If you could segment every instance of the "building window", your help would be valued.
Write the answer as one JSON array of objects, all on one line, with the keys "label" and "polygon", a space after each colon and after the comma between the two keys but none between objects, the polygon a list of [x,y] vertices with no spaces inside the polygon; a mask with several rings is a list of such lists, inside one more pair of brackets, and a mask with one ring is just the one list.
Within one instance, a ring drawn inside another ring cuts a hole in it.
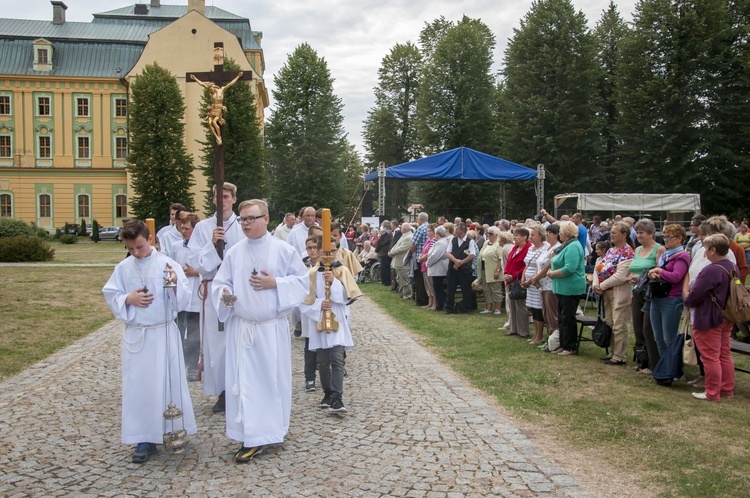
[{"label": "building window", "polygon": [[0,115],[10,115],[10,96],[5,95],[7,96],[0,96]]},{"label": "building window", "polygon": [[37,49],[37,63],[40,64],[48,64],[48,50],[46,49]]},{"label": "building window", "polygon": [[78,218],[89,218],[90,206],[89,200],[89,196],[85,194],[80,194],[82,195],[78,195],[78,202],[77,200],[78,208]]},{"label": "building window", "polygon": [[115,101],[115,105],[116,117],[126,117],[127,115],[127,100],[125,99],[116,99]]},{"label": "building window", "polygon": [[12,199],[10,194],[0,194],[0,217],[12,217]]},{"label": "building window", "polygon": [[7,135],[0,135],[0,157],[4,158],[8,158],[12,157],[11,136]]},{"label": "building window", "polygon": [[127,205],[127,199],[126,195],[119,194],[121,195],[116,195],[115,200],[115,212],[116,218],[127,218],[128,214]]},{"label": "building window", "polygon": [[39,158],[51,158],[51,136],[39,136]]},{"label": "building window", "polygon": [[89,117],[89,102],[88,98],[77,98],[77,117]]},{"label": "building window", "polygon": [[90,146],[89,137],[78,137],[78,159],[85,159],[89,158],[90,150]]},{"label": "building window", "polygon": [[51,114],[50,97],[38,97],[38,116],[48,116]]},{"label": "building window", "polygon": [[127,138],[123,137],[117,137],[116,140],[115,155],[116,159],[127,159]]},{"label": "building window", "polygon": [[51,218],[51,196],[48,194],[40,194],[39,197],[39,218]]}]

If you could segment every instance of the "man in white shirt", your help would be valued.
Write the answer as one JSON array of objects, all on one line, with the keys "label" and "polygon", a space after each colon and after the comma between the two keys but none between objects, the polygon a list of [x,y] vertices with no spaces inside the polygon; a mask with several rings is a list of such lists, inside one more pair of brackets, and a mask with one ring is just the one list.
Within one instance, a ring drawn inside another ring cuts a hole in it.
[{"label": "man in white shirt", "polygon": [[446,254],[450,262],[448,267],[447,280],[447,296],[444,313],[449,314],[453,313],[455,294],[458,286],[460,285],[463,298],[462,307],[464,313],[471,313],[475,308],[473,292],[471,287],[472,279],[472,261],[478,253],[476,243],[467,236],[467,228],[465,223],[461,222],[455,226],[455,235]]}]

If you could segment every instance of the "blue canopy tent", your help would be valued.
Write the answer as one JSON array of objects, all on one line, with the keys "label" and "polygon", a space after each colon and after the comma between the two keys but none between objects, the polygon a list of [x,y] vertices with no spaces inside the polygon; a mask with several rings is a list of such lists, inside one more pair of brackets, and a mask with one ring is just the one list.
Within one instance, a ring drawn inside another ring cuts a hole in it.
[{"label": "blue canopy tent", "polygon": [[[536,170],[499,158],[465,147],[454,149],[390,167],[385,170],[385,179],[399,179],[416,181],[441,180],[468,181],[534,180],[537,176]],[[373,172],[365,176],[365,181],[374,181],[378,179],[378,172]]]}]

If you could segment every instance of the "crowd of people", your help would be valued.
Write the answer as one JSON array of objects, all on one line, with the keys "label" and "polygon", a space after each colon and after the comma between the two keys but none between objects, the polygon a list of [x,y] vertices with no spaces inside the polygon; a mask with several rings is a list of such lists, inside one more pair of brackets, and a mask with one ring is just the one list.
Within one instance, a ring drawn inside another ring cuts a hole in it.
[{"label": "crowd of people", "polygon": [[[500,329],[562,357],[576,354],[581,301],[590,296],[598,305],[599,315],[612,328],[608,353],[601,358],[606,366],[630,366],[640,374],[650,375],[675,340],[681,325],[689,329],[696,345],[700,376],[689,383],[696,388],[695,398],[714,401],[734,395],[734,370],[729,343],[741,331],[747,341],[750,337],[746,324],[725,323],[719,311],[725,305],[731,279],[735,276],[745,283],[749,273],[750,235],[746,222],[729,222],[725,216],[693,216],[688,230],[678,223],[666,223],[657,242],[657,228],[652,220],[616,216],[605,221],[596,215],[587,223],[579,213],[557,219],[543,210],[538,220],[499,220],[485,226],[458,217],[451,223],[441,217],[433,224],[423,212],[414,223],[383,222],[380,233],[388,233],[388,243],[377,246],[382,270],[391,269],[392,279],[384,272],[382,282],[403,298],[427,310],[448,314],[477,312],[477,297],[482,296],[485,305],[479,314],[508,316]],[[632,355],[628,351],[632,332],[635,342]]]},{"label": "crowd of people", "polygon": [[[428,312],[506,315],[501,329],[562,357],[576,354],[581,298],[593,295],[601,304],[601,316],[612,327],[611,353],[601,358],[606,365],[627,366],[631,327],[635,338],[634,369],[643,374],[651,374],[676,337],[681,320],[690,326],[700,360],[700,378],[693,380],[695,398],[715,401],[733,395],[734,375],[729,339],[737,333],[737,325],[725,322],[718,308],[726,303],[730,279],[747,277],[750,239],[746,223],[735,225],[722,216],[692,218],[689,233],[679,223],[664,226],[660,243],[654,223],[648,219],[593,219],[587,224],[579,213],[557,219],[543,210],[539,220],[499,220],[488,226],[457,218],[450,223],[443,216],[430,224],[428,213],[419,213],[415,222],[384,221],[381,226],[329,224],[331,241],[323,241],[323,211],[310,206],[287,214],[271,234],[267,203],[256,199],[239,203],[237,215],[232,209],[238,198],[235,185],[225,182],[220,196],[214,188],[213,204],[222,203],[223,219],[219,224],[215,215],[201,220],[177,202],[170,207],[170,223],[153,238],[146,224],[134,219],[123,224],[122,237],[130,256],[118,265],[102,291],[112,311],[125,325],[122,341],[122,443],[136,445],[131,461],[143,464],[156,452],[166,430],[187,435],[197,431],[187,382],[202,381],[202,395],[217,397],[212,412],[225,414],[227,437],[242,443],[233,458],[238,463],[249,462],[270,444],[282,444],[289,427],[292,385],[289,322],[296,337],[304,339],[304,391],[315,392],[318,374],[324,396],[317,406],[335,414],[347,413],[344,398],[346,351],[355,345],[349,321],[349,306],[361,295],[355,279],[375,261],[380,265],[381,283]],[[168,403],[173,403],[181,414],[165,423],[163,411]],[[478,296],[484,299],[484,308],[478,312]],[[738,325],[747,338],[748,328]]]}]

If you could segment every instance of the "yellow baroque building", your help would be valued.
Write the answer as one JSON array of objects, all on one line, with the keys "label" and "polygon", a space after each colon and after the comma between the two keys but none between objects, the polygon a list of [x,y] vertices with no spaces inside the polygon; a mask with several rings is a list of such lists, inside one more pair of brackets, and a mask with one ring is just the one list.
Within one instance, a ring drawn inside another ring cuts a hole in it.
[{"label": "yellow baroque building", "polygon": [[[186,84],[185,73],[213,71],[214,43],[223,42],[226,56],[238,62],[244,72],[253,74],[250,84],[255,96],[260,123],[268,103],[268,94],[263,80],[264,62],[260,32],[252,31],[248,19],[205,4],[205,0],[188,0],[188,5],[163,5],[157,0],[96,14],[90,23],[65,22],[67,6],[61,1],[52,0],[52,21],[0,19],[0,215],[35,223],[51,232],[66,222],[79,223],[96,219],[100,225],[118,225],[129,216],[128,200],[132,192],[127,171],[129,86],[147,64],[159,63],[176,77],[185,98],[186,145],[195,162],[201,157],[199,141],[205,140],[205,131],[200,122],[199,111],[203,88],[194,83]],[[195,186],[192,193],[196,205],[201,205],[206,182],[196,162],[194,173]]]}]

